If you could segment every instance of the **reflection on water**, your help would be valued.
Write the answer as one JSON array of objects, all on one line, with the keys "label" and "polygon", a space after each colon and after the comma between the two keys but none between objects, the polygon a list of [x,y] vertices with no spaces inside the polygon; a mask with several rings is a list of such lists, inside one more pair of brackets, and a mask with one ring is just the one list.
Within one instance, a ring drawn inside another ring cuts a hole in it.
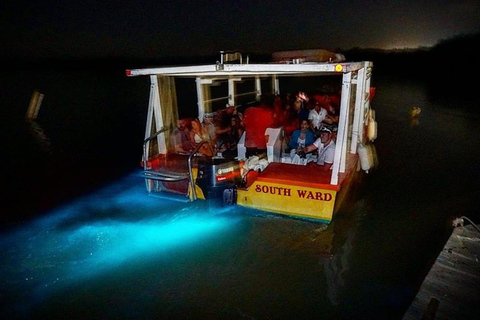
[{"label": "reflection on water", "polygon": [[44,151],[48,153],[52,152],[51,151],[52,145],[50,139],[48,138],[40,124],[35,121],[31,120],[33,121],[26,121],[29,126],[30,132],[40,148]]},{"label": "reflection on water", "polygon": [[[324,253],[320,255],[320,262],[323,266],[323,268],[327,285],[327,294],[330,301],[333,305],[338,306],[340,302],[340,296],[343,290],[345,290],[345,280],[344,278],[349,269],[349,254],[353,247],[354,233],[354,223],[350,223],[347,221],[341,221],[346,218],[342,218],[334,221],[325,232],[322,236],[330,238],[330,242],[326,241],[329,245],[328,253]],[[354,216],[349,217],[349,221],[355,220]]]},{"label": "reflection on water", "polygon": [[420,124],[419,119],[421,111],[421,108],[416,106],[413,106],[410,111],[409,113],[410,123],[412,126],[416,126]]},{"label": "reflection on water", "polygon": [[[7,209],[3,217],[16,223],[2,225],[0,267],[3,279],[0,283],[1,315],[5,318],[101,318],[130,319],[134,318],[237,319],[401,319],[449,234],[453,217],[465,215],[478,223],[480,183],[476,175],[480,150],[476,132],[480,131],[478,114],[452,105],[451,99],[430,95],[424,83],[392,77],[375,77],[377,90],[374,102],[379,133],[373,148],[379,166],[365,175],[357,197],[328,226],[305,220],[282,217],[239,207],[223,207],[203,201],[185,204],[149,197],[144,190],[144,182],[130,171],[131,167],[139,168],[148,92],[136,93],[136,78],[125,85],[124,79],[95,79],[79,76],[52,81],[47,100],[37,121],[24,128],[24,106],[12,100],[10,119],[3,128],[2,147],[10,154],[8,167],[2,169],[10,187],[4,201]],[[104,173],[122,168],[126,176],[114,179]],[[421,114],[412,123],[411,106],[421,107]],[[133,93],[118,98],[120,91]]]}]

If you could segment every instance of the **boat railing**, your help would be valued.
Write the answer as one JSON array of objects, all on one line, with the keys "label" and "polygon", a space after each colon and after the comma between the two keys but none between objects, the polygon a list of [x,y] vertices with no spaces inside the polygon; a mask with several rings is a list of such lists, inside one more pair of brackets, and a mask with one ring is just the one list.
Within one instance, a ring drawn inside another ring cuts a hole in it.
[{"label": "boat railing", "polygon": [[162,172],[150,169],[149,169],[147,164],[148,162],[147,150],[147,146],[148,142],[156,138],[160,134],[171,129],[163,127],[162,128],[144,140],[143,147],[143,167],[144,171],[141,176],[146,179],[156,180],[170,182],[178,181],[188,179],[190,175],[189,173],[185,174],[186,173],[168,172],[162,171]]},{"label": "boat railing", "polygon": [[171,129],[163,127],[156,132],[150,136],[145,139],[143,143],[143,165],[145,172],[147,169],[147,143],[154,139],[160,134]]},{"label": "boat railing", "polygon": [[249,63],[249,59],[248,55],[245,62],[243,59],[243,57],[241,53],[240,52],[220,51],[220,64],[221,64],[238,61],[238,63],[243,64],[247,64]]},{"label": "boat railing", "polygon": [[159,134],[168,130],[168,128],[162,128],[144,140],[143,160],[144,171],[142,175],[143,178],[148,179],[168,182],[172,182],[184,180],[188,179],[191,188],[192,194],[192,201],[197,200],[197,196],[193,174],[193,159],[195,156],[202,155],[199,152],[200,148],[209,141],[203,141],[199,143],[196,147],[190,154],[187,161],[188,167],[188,174],[183,173],[161,172],[149,169],[147,165],[146,157],[147,159],[146,147],[147,143],[153,139]]},{"label": "boat railing", "polygon": [[194,179],[193,177],[192,162],[194,156],[197,155],[200,149],[207,141],[204,140],[200,143],[199,143],[192,153],[189,155],[188,160],[189,180],[190,185],[192,192],[192,201],[197,200],[197,196],[196,191]]}]

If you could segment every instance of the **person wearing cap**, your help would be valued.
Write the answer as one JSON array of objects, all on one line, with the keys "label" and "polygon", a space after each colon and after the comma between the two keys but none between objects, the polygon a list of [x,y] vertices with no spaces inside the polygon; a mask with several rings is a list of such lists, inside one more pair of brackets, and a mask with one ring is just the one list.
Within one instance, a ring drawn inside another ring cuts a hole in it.
[{"label": "person wearing cap", "polygon": [[336,145],[332,135],[332,131],[328,128],[324,127],[319,132],[320,136],[316,139],[314,143],[303,148],[298,148],[296,153],[300,155],[301,157],[318,149],[317,161],[316,163],[321,166],[325,170],[330,170],[332,166],[334,160],[335,150]]}]

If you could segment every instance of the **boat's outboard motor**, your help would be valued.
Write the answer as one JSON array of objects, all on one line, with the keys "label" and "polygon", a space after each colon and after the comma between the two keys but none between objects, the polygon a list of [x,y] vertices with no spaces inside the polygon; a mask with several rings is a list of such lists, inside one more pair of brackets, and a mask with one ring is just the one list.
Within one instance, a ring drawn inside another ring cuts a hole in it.
[{"label": "boat's outboard motor", "polygon": [[241,181],[241,176],[239,164],[239,161],[235,160],[229,160],[219,157],[214,157],[210,158],[206,157],[199,160],[198,169],[198,176],[196,182],[197,185],[201,188],[206,199],[221,198],[225,189],[238,185]]}]

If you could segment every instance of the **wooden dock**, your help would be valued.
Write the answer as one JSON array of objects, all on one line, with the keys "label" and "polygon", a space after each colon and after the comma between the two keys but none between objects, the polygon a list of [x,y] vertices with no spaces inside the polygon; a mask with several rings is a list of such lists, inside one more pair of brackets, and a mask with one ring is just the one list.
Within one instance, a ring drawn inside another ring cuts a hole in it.
[{"label": "wooden dock", "polygon": [[480,235],[477,225],[456,226],[421,286],[415,298],[404,316],[402,320],[422,320],[433,319],[440,320],[444,319],[453,320],[479,319],[480,315]]}]

